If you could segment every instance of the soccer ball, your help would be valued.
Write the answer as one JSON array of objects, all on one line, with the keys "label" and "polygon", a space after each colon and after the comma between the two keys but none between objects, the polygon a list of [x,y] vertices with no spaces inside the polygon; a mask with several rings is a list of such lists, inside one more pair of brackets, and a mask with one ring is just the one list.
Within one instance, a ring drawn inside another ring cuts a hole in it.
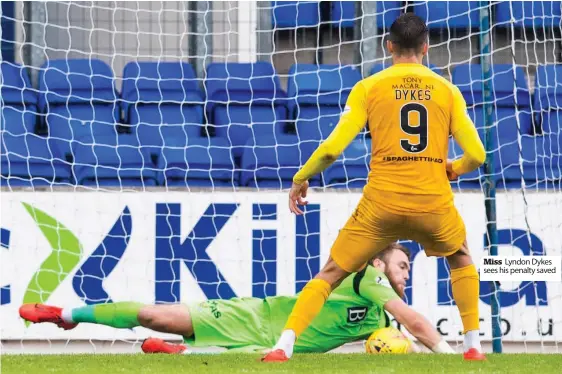
[{"label": "soccer ball", "polygon": [[372,333],[370,337],[367,339],[365,348],[367,353],[372,354],[402,354],[410,352],[411,346],[410,340],[397,329],[392,327],[388,327],[379,329]]}]

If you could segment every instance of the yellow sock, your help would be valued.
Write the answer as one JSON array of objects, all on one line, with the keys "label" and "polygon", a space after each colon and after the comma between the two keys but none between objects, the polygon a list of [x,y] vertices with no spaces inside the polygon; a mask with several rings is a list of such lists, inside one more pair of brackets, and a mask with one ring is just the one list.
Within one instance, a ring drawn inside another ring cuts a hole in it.
[{"label": "yellow sock", "polygon": [[322,279],[311,279],[303,289],[296,302],[285,326],[285,330],[293,330],[297,338],[306,329],[321,310],[331,291],[331,285]]},{"label": "yellow sock", "polygon": [[479,277],[475,265],[473,264],[462,268],[451,270],[451,280],[453,297],[457,305],[462,321],[464,330],[463,333],[473,330],[479,330],[479,312],[478,308],[479,302]]}]

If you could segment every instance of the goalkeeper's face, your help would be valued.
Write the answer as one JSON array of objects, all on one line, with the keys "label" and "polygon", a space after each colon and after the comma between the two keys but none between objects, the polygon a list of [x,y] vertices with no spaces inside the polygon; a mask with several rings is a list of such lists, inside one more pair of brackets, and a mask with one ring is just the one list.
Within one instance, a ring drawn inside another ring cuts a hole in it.
[{"label": "goalkeeper's face", "polygon": [[373,265],[383,271],[389,280],[392,287],[400,297],[404,297],[404,292],[408,278],[409,280],[409,274],[410,268],[408,256],[403,252],[396,249],[384,257],[384,260],[378,259],[374,259]]}]

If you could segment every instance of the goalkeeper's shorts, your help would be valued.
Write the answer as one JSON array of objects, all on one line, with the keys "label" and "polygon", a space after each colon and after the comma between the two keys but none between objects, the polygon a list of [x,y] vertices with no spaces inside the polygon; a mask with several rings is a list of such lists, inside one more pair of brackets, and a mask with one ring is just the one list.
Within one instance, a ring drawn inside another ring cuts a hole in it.
[{"label": "goalkeeper's shorts", "polygon": [[466,239],[466,229],[463,221],[454,204],[436,213],[422,213],[415,215],[409,215],[391,212],[367,197],[363,196],[354,212],[338,235],[331,249],[331,257],[341,268],[349,272],[355,272],[360,270],[378,253],[390,244],[400,240],[413,240],[422,245],[427,256],[447,257],[453,254],[459,250]]},{"label": "goalkeeper's shorts", "polygon": [[236,298],[228,300],[210,300],[195,304],[188,305],[192,320],[194,335],[189,338],[183,338],[186,343],[194,347],[203,347],[216,346],[239,351],[242,349],[247,352],[258,352],[273,347],[275,341],[270,328],[268,308],[262,299],[252,298]]}]

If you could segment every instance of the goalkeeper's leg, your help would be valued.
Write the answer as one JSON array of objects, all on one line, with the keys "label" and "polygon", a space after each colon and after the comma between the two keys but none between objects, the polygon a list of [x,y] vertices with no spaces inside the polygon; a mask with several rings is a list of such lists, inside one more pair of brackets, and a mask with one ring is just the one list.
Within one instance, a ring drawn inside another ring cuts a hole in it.
[{"label": "goalkeeper's leg", "polygon": [[[71,329],[80,323],[89,323],[108,326],[115,328],[130,328],[141,326],[155,331],[180,335],[187,338],[193,335],[193,326],[188,307],[180,304],[168,305],[148,305],[132,302],[115,302],[117,303],[90,305],[76,308],[62,308],[40,304],[24,304],[19,311],[21,317],[33,323],[52,322],[65,329]],[[181,353],[186,351],[186,346],[167,343],[159,339],[148,339],[143,344],[143,351],[151,353],[161,352],[166,353]]]},{"label": "goalkeeper's leg", "polygon": [[472,360],[479,360],[484,359],[480,342],[479,332],[479,277],[470,255],[465,241],[460,249],[452,255],[446,257],[451,269],[451,280],[453,297],[457,305],[463,324],[465,359]]}]

